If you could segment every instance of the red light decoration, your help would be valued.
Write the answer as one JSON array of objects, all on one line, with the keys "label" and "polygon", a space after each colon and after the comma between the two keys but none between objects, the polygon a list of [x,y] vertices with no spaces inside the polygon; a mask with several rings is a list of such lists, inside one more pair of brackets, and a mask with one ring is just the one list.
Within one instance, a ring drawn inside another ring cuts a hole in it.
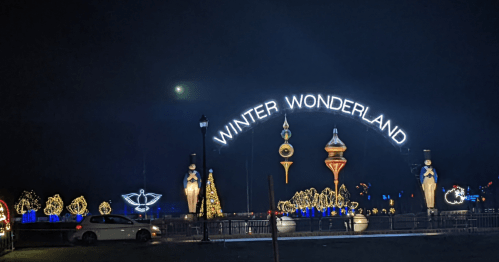
[{"label": "red light decoration", "polygon": [[5,218],[6,223],[10,223],[10,214],[7,204],[2,200],[0,200],[0,202],[5,208],[7,212],[7,213],[6,220]]}]

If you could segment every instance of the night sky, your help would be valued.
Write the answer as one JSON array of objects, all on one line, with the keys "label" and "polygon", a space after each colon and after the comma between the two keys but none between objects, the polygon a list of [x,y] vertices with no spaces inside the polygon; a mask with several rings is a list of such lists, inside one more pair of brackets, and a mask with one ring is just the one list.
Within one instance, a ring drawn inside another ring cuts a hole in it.
[{"label": "night sky", "polygon": [[[74,198],[84,195],[93,213],[102,201],[112,200],[114,209],[123,209],[121,194],[136,192],[144,186],[142,171],[145,157],[147,191],[162,194],[161,203],[179,203],[187,210],[182,180],[188,169],[190,153],[197,153],[198,172],[202,170],[202,137],[198,122],[203,113],[210,119],[207,140],[207,169],[212,168],[224,212],[244,212],[246,208],[246,174],[250,175],[252,211],[267,211],[268,205],[267,175],[273,175],[277,200],[290,199],[295,191],[315,187],[319,192],[327,186],[334,187],[332,172],[323,164],[327,154],[324,147],[331,138],[334,125],[338,128],[340,138],[348,148],[344,155],[348,161],[339,178],[353,194],[355,185],[370,182],[374,195],[416,192],[420,188],[408,165],[423,162],[423,149],[431,149],[433,165],[439,176],[438,190],[457,184],[477,189],[491,181],[499,185],[497,100],[499,96],[499,30],[497,18],[499,6],[496,1],[446,1],[288,1],[282,4],[271,1],[177,1],[149,3],[142,1],[84,1],[80,3],[44,1],[3,1],[0,5],[2,28],[0,75],[1,196],[11,201],[16,200],[23,190],[33,190],[42,197],[43,207],[48,197],[59,192],[66,206]],[[407,143],[400,148],[379,132],[356,119],[315,110],[281,111],[241,133],[223,148],[211,139],[232,120],[250,108],[273,99],[284,109],[284,97],[309,93],[336,96],[357,101],[386,116],[407,133]],[[287,186],[278,149],[283,140],[280,136],[285,112],[293,135],[289,141],[295,148]],[[184,87],[184,94],[175,93],[176,86]]]}]

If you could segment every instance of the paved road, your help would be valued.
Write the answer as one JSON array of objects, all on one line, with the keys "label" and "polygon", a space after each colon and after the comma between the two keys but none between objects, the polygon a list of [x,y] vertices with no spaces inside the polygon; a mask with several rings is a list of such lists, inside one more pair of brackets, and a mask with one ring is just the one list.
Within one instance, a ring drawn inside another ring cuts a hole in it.
[{"label": "paved road", "polygon": [[[499,240],[499,235],[495,234],[477,235],[453,235],[375,238],[346,238],[279,241],[279,246],[281,261],[312,261],[316,262],[341,260],[346,261],[402,261],[406,262],[417,261],[482,261],[497,261],[496,244]],[[202,245],[198,243],[177,243],[156,241],[148,243],[121,242],[101,242],[94,246],[84,246],[18,249],[1,257],[0,261],[68,261],[72,262],[87,261],[118,261],[122,262],[131,261],[137,262],[174,261],[249,261],[255,262],[272,261],[272,246],[270,241],[248,242],[216,242],[212,244]]]}]

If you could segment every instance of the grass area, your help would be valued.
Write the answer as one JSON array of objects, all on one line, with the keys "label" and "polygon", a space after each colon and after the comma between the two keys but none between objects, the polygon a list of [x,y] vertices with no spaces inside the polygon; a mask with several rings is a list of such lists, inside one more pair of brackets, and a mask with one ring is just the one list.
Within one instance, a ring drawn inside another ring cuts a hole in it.
[{"label": "grass area", "polygon": [[[417,261],[494,261],[498,259],[494,250],[499,238],[499,234],[457,234],[450,235],[415,237],[344,239],[286,241],[279,241],[280,261],[331,261],[338,260],[391,261],[402,261],[406,262]],[[271,242],[234,242],[226,243],[220,242],[209,244],[162,242],[140,243],[132,242],[100,242],[95,246],[82,246],[51,248],[33,248],[19,249],[0,257],[0,261],[136,261],[268,261],[272,261],[273,252]]]}]

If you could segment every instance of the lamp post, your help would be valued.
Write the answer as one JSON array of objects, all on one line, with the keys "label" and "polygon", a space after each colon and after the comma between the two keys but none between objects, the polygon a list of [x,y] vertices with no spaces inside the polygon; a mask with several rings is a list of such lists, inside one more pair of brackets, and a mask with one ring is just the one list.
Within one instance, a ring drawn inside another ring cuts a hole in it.
[{"label": "lamp post", "polygon": [[202,242],[208,242],[210,241],[208,237],[207,218],[207,195],[206,186],[207,182],[206,169],[206,148],[205,144],[206,133],[208,125],[208,120],[205,115],[202,115],[202,116],[199,122],[201,130],[203,137],[203,177],[202,181],[204,194],[204,202],[203,211],[204,209],[203,218],[203,237]]}]

